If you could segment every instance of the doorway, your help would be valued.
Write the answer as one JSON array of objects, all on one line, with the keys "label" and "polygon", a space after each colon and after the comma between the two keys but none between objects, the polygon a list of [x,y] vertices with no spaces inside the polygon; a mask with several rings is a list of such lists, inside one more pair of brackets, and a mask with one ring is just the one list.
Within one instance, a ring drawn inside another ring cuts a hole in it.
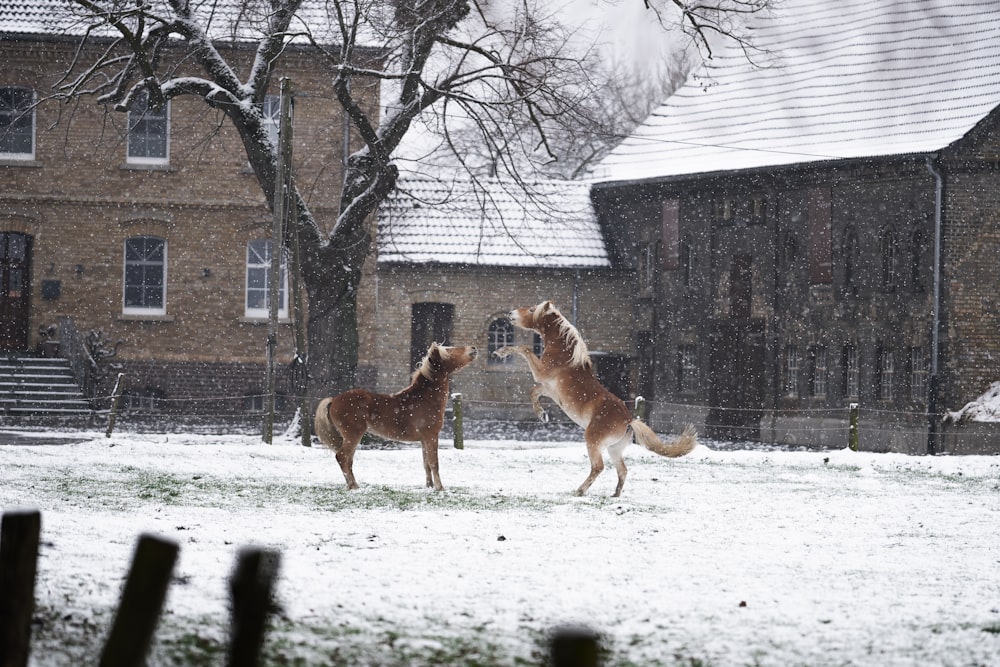
[{"label": "doorway", "polygon": [[16,232],[0,232],[0,351],[22,351],[28,349],[28,338],[30,311],[31,237],[25,234]]}]

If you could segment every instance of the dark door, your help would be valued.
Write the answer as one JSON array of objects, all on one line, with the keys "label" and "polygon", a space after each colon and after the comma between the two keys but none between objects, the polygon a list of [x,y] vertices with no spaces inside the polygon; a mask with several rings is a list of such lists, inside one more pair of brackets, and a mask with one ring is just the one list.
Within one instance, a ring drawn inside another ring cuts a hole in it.
[{"label": "dark door", "polygon": [[444,345],[451,345],[451,340],[454,309],[453,304],[431,302],[413,303],[411,313],[411,368],[416,366],[423,358],[431,344],[435,342]]},{"label": "dark door", "polygon": [[29,302],[30,294],[30,265],[31,237],[25,234],[13,232],[0,232],[0,350],[6,351],[25,350],[28,345]]},{"label": "dark door", "polygon": [[710,437],[744,440],[753,440],[759,438],[760,420],[763,414],[764,358],[763,327],[759,319],[739,323],[723,322],[716,323],[710,341],[709,386],[710,410],[705,423]]}]

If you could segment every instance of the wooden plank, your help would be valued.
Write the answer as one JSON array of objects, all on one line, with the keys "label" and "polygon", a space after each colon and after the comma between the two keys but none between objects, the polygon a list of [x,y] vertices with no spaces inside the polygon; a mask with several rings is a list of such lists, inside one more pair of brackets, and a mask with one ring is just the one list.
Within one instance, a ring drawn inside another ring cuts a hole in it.
[{"label": "wooden plank", "polygon": [[40,531],[40,513],[36,510],[16,510],[5,512],[0,523],[0,667],[23,667],[27,666],[30,650],[31,622],[34,611],[34,594]]}]

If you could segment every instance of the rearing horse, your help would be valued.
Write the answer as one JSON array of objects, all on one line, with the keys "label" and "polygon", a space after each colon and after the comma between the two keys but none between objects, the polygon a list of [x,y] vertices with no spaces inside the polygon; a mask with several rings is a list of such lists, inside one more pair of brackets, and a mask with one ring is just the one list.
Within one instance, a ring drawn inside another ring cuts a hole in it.
[{"label": "rearing horse", "polygon": [[590,474],[576,491],[577,495],[584,494],[604,469],[603,454],[605,449],[618,474],[618,481],[614,496],[621,494],[628,473],[621,454],[634,439],[648,449],[663,456],[678,457],[689,453],[696,445],[696,433],[691,425],[674,442],[664,444],[647,424],[631,415],[624,402],[601,385],[595,375],[587,347],[577,330],[549,300],[534,307],[514,309],[509,316],[512,322],[519,327],[537,332],[544,340],[544,350],[540,359],[526,346],[502,347],[494,353],[501,358],[516,353],[526,360],[536,383],[531,390],[532,406],[537,416],[544,421],[548,419],[538,399],[548,395],[576,423],[585,429],[584,435],[591,466]]}]

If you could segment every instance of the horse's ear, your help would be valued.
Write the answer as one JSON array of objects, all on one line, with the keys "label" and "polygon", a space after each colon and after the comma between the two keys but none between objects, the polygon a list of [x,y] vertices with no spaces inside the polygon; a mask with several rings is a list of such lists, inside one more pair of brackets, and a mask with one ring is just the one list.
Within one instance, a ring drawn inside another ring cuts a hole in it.
[{"label": "horse's ear", "polygon": [[546,300],[542,305],[540,309],[540,313],[546,313],[553,310],[554,306],[551,300]]}]

